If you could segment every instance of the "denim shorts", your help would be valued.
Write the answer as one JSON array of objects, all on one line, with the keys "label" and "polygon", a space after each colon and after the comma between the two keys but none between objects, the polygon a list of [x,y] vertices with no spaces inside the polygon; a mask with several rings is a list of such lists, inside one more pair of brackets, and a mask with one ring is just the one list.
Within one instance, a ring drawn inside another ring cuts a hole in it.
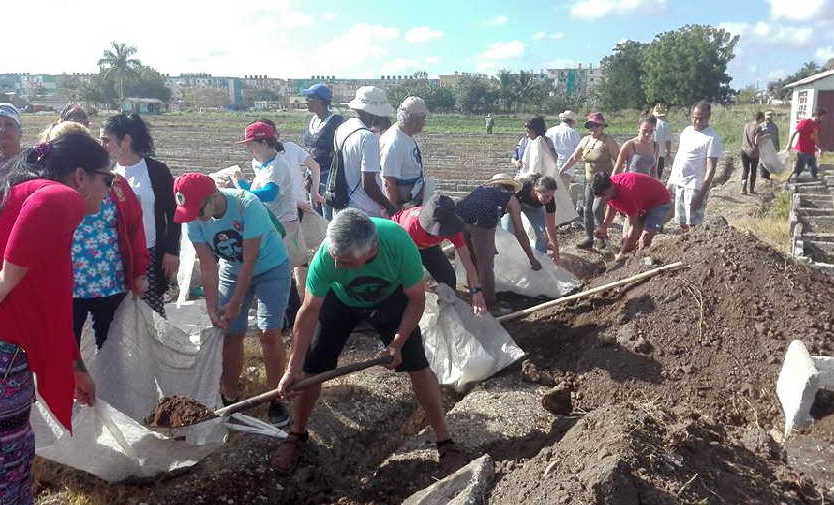
[{"label": "denim shorts", "polygon": [[642,218],[644,231],[655,232],[655,233],[660,231],[667,220],[671,209],[671,204],[666,204],[648,209],[646,213]]},{"label": "denim shorts", "polygon": [[[262,331],[279,329],[283,327],[284,319],[289,297],[290,285],[290,271],[289,262],[286,261],[280,265],[253,277],[248,290],[242,303],[240,313],[230,324],[226,331],[226,335],[245,336],[248,326],[248,318],[249,310],[255,297],[258,301],[257,312],[257,326]],[[226,305],[233,294],[236,285],[237,277],[228,277],[221,274],[219,280],[219,290],[220,306]]]}]

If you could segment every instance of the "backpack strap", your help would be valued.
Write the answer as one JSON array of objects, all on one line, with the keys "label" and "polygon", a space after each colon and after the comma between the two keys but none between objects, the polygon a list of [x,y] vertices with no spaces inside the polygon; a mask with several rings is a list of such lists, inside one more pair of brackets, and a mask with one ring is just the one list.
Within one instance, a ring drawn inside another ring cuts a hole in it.
[{"label": "backpack strap", "polygon": [[[342,143],[342,146],[335,145],[336,149],[343,160],[343,151],[344,145],[350,136],[359,131],[363,130],[370,131],[368,128],[363,126],[352,131],[345,137]],[[362,181],[361,172],[356,185],[348,194],[348,198],[352,196],[358,189]],[[336,142],[334,136],[334,144],[338,144]],[[344,171],[344,164],[341,169]]]}]

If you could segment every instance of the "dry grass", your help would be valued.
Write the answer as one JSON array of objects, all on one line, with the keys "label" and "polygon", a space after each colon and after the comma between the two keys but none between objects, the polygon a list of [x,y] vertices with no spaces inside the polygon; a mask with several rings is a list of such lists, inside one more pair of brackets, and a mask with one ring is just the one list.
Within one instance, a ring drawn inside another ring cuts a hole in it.
[{"label": "dry grass", "polygon": [[733,225],[740,230],[750,233],[780,252],[788,252],[789,242],[788,217],[790,203],[790,195],[785,191],[779,191],[769,203],[764,204],[756,215],[743,217],[736,219]]}]

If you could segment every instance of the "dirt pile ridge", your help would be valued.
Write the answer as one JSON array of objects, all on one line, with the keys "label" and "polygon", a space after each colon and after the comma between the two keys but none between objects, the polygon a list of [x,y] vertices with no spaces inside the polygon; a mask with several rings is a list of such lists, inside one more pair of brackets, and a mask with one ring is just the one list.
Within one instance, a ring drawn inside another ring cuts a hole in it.
[{"label": "dirt pile ridge", "polygon": [[[831,354],[833,322],[829,301],[834,297],[834,281],[824,274],[794,264],[753,237],[746,236],[727,226],[713,227],[667,238],[656,244],[650,254],[656,265],[683,261],[688,267],[620,290],[612,290],[577,302],[537,313],[507,325],[511,334],[530,356],[522,372],[533,382],[566,386],[574,389],[574,405],[586,411],[630,400],[656,400],[669,407],[682,407],[714,417],[717,422],[738,426],[778,427],[782,421],[774,386],[784,353],[791,339],[802,339],[813,354]],[[600,285],[653,268],[636,259],[599,277],[592,285]]]},{"label": "dirt pile ridge", "polygon": [[151,414],[144,419],[146,426],[165,428],[175,428],[187,426],[214,417],[212,411],[202,404],[192,399],[181,396],[171,396],[162,398]]}]

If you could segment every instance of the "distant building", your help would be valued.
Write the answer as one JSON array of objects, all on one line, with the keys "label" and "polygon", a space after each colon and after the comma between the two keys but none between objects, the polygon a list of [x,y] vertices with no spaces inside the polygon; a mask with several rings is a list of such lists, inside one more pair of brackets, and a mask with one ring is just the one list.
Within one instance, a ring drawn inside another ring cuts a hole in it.
[{"label": "distant building", "polygon": [[595,89],[600,84],[604,75],[600,66],[594,68],[592,64],[585,67],[580,63],[576,68],[547,69],[546,73],[553,81],[555,90],[563,93],[569,96],[574,95],[591,95]]},{"label": "distant building", "polygon": [[478,73],[457,72],[457,71],[452,74],[439,75],[440,86],[447,88],[454,88],[465,78],[469,77],[490,79],[489,75]]},{"label": "distant building", "polygon": [[165,80],[165,84],[172,92],[172,97],[177,100],[182,100],[185,90],[192,88],[205,88],[222,90],[228,93],[229,105],[233,109],[243,108],[243,79],[235,77],[214,76],[210,74],[182,74],[178,76],[167,76]]},{"label": "distant building", "polygon": [[790,132],[794,131],[796,123],[800,120],[810,117],[817,108],[826,108],[827,114],[823,116],[819,140],[819,146],[824,150],[834,150],[834,70],[824,71],[786,85],[785,89],[792,89],[791,111],[790,118]]},{"label": "distant building", "polygon": [[[410,81],[418,80],[423,81],[430,86],[435,87],[440,86],[440,80],[420,77],[413,75],[384,75],[376,79],[348,79],[336,78],[337,76],[315,75],[308,79],[288,79],[288,94],[292,96],[297,97],[301,95],[301,91],[317,83],[323,82],[333,91],[333,102],[339,104],[347,103],[355,97],[356,90],[363,86],[375,86],[388,90]],[[289,99],[289,105],[297,108],[303,105],[304,101]]]}]

